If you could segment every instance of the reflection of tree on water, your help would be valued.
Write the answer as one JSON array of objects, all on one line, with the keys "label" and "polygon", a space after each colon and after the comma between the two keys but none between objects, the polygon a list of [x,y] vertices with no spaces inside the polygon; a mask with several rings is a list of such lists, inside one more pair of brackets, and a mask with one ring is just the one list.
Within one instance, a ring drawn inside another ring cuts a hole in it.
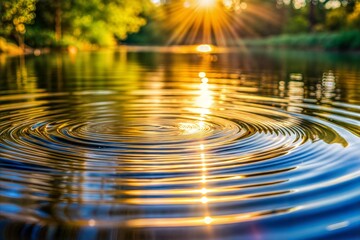
[{"label": "reflection of tree on water", "polygon": [[23,55],[21,55],[16,57],[2,56],[2,60],[0,63],[0,89],[3,88],[10,90],[21,91],[31,92],[35,92],[37,87],[36,82],[37,79],[28,76],[28,72],[29,70],[27,64],[26,57]]},{"label": "reflection of tree on water", "polygon": [[[196,65],[203,64],[196,57],[166,54],[142,53],[115,53],[107,52],[103,53],[80,53],[75,56],[75,60],[71,62],[70,55],[57,55],[25,56],[26,62],[16,57],[7,57],[0,65],[0,86],[15,89],[33,88],[57,90],[73,89],[76,85],[80,89],[84,87],[103,89],[109,89],[117,84],[109,77],[115,72],[119,75],[118,80],[129,82],[132,79],[142,79],[142,75],[134,76],[136,65],[138,69],[148,69],[155,72],[164,72],[163,78],[166,80],[186,74],[179,70],[190,64]],[[337,78],[338,83],[334,92],[339,100],[346,101],[347,97],[356,98],[360,96],[355,80],[360,70],[357,65],[359,58],[352,55],[328,53],[318,53],[314,54],[301,52],[280,51],[276,52],[262,52],[245,54],[241,53],[220,54],[217,61],[211,64],[212,71],[227,73],[223,69],[238,69],[236,73],[249,76],[244,84],[250,86],[259,85],[259,94],[272,94],[277,95],[278,81],[284,81],[288,85],[286,78],[293,73],[302,73],[304,86],[308,90],[304,92],[306,98],[313,98],[312,94],[319,90],[316,84],[321,84],[323,73],[331,70]],[[12,80],[17,78],[19,82],[15,86]],[[207,71],[209,67],[204,67],[202,71]],[[148,74],[144,71],[140,74]],[[30,71],[31,77],[27,76]],[[262,71],[267,68],[267,72]]]}]

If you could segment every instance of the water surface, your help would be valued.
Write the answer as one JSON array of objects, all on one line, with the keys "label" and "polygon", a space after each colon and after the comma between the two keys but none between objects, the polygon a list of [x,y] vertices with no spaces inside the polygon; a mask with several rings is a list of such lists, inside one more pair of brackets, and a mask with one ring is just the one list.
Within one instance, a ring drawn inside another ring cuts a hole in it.
[{"label": "water surface", "polygon": [[0,239],[210,239],[360,239],[360,56],[334,53],[315,53],[280,51],[274,52],[233,52],[214,54],[189,54],[160,52],[131,52],[123,50],[78,53],[74,55],[64,54],[18,57],[0,57]]}]

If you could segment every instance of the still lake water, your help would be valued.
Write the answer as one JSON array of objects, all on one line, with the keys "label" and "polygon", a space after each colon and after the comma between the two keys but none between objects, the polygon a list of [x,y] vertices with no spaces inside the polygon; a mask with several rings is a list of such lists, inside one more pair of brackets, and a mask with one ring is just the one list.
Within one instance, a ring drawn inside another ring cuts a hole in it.
[{"label": "still lake water", "polygon": [[261,52],[238,52],[207,55],[160,52],[131,52],[123,50],[80,53],[74,55],[64,54],[18,57],[0,57],[0,239],[171,239],[176,240],[195,239],[360,239],[360,55],[325,53],[277,51]]}]

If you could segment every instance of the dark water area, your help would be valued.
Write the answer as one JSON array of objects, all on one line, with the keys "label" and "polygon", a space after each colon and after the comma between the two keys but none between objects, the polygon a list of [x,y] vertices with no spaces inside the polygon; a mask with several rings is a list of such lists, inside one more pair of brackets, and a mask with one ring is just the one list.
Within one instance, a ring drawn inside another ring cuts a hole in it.
[{"label": "dark water area", "polygon": [[128,240],[143,239],[227,239],[360,239],[360,55],[333,53],[277,51],[239,52],[212,54],[189,54],[158,52],[132,52],[121,50],[18,57],[0,56],[0,239],[124,239]]}]

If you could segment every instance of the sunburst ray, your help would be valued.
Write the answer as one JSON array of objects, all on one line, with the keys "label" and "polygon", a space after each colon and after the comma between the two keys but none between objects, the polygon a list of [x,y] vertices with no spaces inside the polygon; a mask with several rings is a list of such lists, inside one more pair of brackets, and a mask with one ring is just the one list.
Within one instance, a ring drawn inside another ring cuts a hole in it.
[{"label": "sunburst ray", "polygon": [[[241,45],[241,33],[245,31],[248,35],[255,36],[259,35],[254,27],[259,19],[263,20],[274,25],[279,23],[278,17],[268,8],[255,3],[247,4],[243,1],[239,0],[183,0],[174,2],[168,5],[169,20],[168,25],[173,32],[167,44],[209,44],[221,46],[232,45]],[[242,14],[246,9],[246,15]]]}]

